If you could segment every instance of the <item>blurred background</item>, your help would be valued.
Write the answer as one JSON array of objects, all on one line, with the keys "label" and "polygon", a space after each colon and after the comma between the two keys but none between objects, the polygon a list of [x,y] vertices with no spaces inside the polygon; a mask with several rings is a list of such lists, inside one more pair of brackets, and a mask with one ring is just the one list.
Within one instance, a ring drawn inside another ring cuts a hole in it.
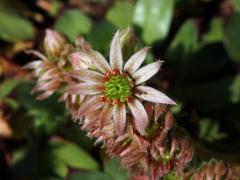
[{"label": "blurred background", "polygon": [[[240,171],[240,34],[240,0],[10,0],[0,0],[0,180],[16,179],[25,180],[38,179],[51,180],[56,179],[83,180],[129,180],[126,170],[121,168],[117,159],[110,160],[101,149],[101,145],[94,145],[94,140],[86,137],[86,133],[80,130],[79,126],[72,121],[63,104],[58,102],[59,95],[57,94],[44,101],[36,101],[34,95],[29,95],[34,84],[29,73],[21,68],[34,57],[27,55],[24,51],[28,49],[42,49],[42,42],[46,28],[52,28],[63,33],[73,42],[76,35],[83,35],[91,44],[93,48],[108,56],[109,44],[114,33],[118,29],[123,29],[129,26],[133,28],[138,38],[139,48],[145,46],[152,46],[147,59],[147,64],[159,58],[165,61],[160,73],[152,79],[151,84],[166,93],[178,103],[172,108],[176,121],[192,138],[196,157],[203,160],[214,158],[223,160],[228,163],[232,164],[234,168]],[[164,179],[176,179],[170,175]]]}]

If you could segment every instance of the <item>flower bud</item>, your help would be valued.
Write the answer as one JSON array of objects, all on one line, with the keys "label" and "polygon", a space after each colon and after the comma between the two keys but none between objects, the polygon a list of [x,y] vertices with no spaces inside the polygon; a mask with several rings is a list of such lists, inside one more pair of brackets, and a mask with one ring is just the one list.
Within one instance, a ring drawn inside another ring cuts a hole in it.
[{"label": "flower bud", "polygon": [[137,39],[132,29],[132,28],[129,27],[125,29],[120,32],[120,42],[121,46],[124,59],[128,59],[135,51],[139,44]]},{"label": "flower bud", "polygon": [[75,52],[71,54],[69,59],[73,69],[74,70],[76,71],[82,69],[87,69],[91,67],[92,66],[92,62],[91,57],[87,54],[83,52],[79,51],[77,52]]},{"label": "flower bud", "polygon": [[65,37],[63,36],[59,33],[53,30],[47,29],[44,41],[44,47],[46,52],[51,58],[55,58],[59,57],[64,45],[65,45],[66,41]]}]

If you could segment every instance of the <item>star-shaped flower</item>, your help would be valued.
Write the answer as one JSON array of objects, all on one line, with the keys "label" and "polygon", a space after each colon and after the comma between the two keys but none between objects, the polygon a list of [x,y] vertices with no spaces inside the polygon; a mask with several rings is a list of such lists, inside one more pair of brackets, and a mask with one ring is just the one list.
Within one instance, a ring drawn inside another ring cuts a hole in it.
[{"label": "star-shaped flower", "polygon": [[93,57],[94,69],[83,69],[74,73],[73,76],[80,80],[80,83],[72,85],[65,91],[71,94],[89,95],[88,100],[84,101],[80,107],[76,115],[78,118],[89,115],[95,111],[100,110],[98,117],[99,126],[102,127],[108,122],[113,119],[116,131],[118,134],[122,134],[125,128],[127,121],[128,112],[131,112],[134,118],[134,123],[137,130],[143,135],[148,124],[148,117],[143,105],[142,105],[141,101],[147,101],[155,103],[168,104],[175,104],[175,102],[161,92],[151,87],[143,85],[143,83],[152,77],[159,71],[162,61],[157,61],[140,68],[147,54],[148,48],[143,48],[129,58],[123,66],[123,60],[120,42],[119,30],[115,35],[112,41],[110,51],[110,62],[109,64],[102,55],[96,51],[91,51],[91,56]]}]

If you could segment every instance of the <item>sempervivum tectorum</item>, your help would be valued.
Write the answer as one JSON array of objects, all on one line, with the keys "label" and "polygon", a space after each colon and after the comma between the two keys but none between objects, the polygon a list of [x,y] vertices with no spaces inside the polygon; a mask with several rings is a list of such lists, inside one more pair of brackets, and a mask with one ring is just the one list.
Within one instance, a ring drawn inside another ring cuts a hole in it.
[{"label": "sempervivum tectorum", "polygon": [[192,178],[190,179],[197,180],[220,180],[224,179],[229,180],[240,180],[238,179],[240,178],[235,175],[233,170],[227,165],[221,161],[218,161],[213,159],[208,162],[201,164],[202,165],[198,168],[199,169],[191,170],[184,175],[183,179],[185,180]]},{"label": "sempervivum tectorum", "polygon": [[145,106],[150,122],[145,135],[141,135],[133,126],[129,125],[124,133],[120,135],[114,130],[114,121],[109,121],[103,128],[99,128],[98,124],[99,120],[96,115],[100,113],[100,110],[93,112],[89,115],[88,114],[82,122],[82,128],[87,131],[89,136],[96,138],[96,143],[102,143],[110,157],[120,157],[123,166],[133,171],[133,178],[148,177],[152,180],[156,180],[165,175],[169,172],[173,171],[180,176],[182,170],[186,167],[188,163],[192,158],[192,148],[189,139],[182,134],[175,126],[173,117],[169,110],[164,106],[157,104],[156,105],[148,103]]},{"label": "sempervivum tectorum", "polygon": [[[52,95],[56,91],[60,90],[64,84],[70,84],[74,81],[69,77],[64,75],[69,71],[87,68],[92,64],[90,59],[87,55],[87,51],[91,48],[89,44],[84,41],[83,38],[77,38],[75,45],[70,44],[64,36],[57,32],[53,30],[47,29],[44,40],[44,48],[45,52],[44,54],[38,51],[31,50],[26,52],[35,55],[38,59],[27,64],[24,68],[33,70],[34,76],[38,79],[35,87],[32,92],[41,94],[36,99],[44,99]],[[67,100],[65,102],[71,101],[71,103],[67,103],[69,108],[73,103],[78,99],[77,96],[69,96],[65,94],[61,99]]]},{"label": "sempervivum tectorum", "polygon": [[146,127],[148,126],[148,118],[147,113],[141,101],[149,101],[154,103],[171,104],[175,104],[175,102],[159,91],[151,87],[142,85],[144,83],[158,72],[162,63],[160,60],[140,68],[146,56],[148,48],[144,48],[133,55],[126,61],[125,65],[123,65],[123,60],[120,42],[119,31],[115,35],[111,44],[110,53],[110,62],[109,64],[102,55],[95,51],[88,51],[93,60],[94,68],[88,69],[83,69],[78,71],[73,74],[79,81],[79,83],[70,85],[65,92],[74,95],[87,95],[91,97],[81,105],[75,116],[78,119],[88,115],[97,110],[101,110],[98,116],[100,122],[99,127],[104,127],[103,121],[106,122],[113,119],[115,130],[119,135],[123,134],[127,124],[128,124],[127,118],[127,114],[130,113],[134,116],[133,120],[135,128],[140,134],[144,135]]}]

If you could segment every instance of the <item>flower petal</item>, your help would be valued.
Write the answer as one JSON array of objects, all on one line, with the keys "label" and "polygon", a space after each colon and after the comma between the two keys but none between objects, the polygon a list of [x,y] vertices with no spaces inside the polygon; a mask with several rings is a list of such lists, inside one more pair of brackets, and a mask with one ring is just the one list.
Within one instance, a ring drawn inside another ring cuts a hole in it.
[{"label": "flower petal", "polygon": [[115,34],[111,44],[110,53],[110,64],[112,68],[112,69],[119,70],[121,73],[123,64],[122,55],[121,46],[120,44],[119,31],[117,31],[116,34]]},{"label": "flower petal", "polygon": [[135,95],[140,98],[144,100],[156,103],[167,104],[175,105],[176,103],[167,96],[161,92],[153,88],[146,86],[137,86],[136,90],[140,92],[135,94]]},{"label": "flower petal", "polygon": [[133,114],[135,125],[137,130],[143,135],[148,124],[148,117],[146,112],[141,102],[136,99],[131,100],[133,101],[128,102],[128,105],[132,114]]},{"label": "flower petal", "polygon": [[91,95],[100,94],[101,92],[99,88],[99,85],[93,84],[82,83],[78,84],[71,85],[67,88],[66,88],[65,92],[71,94],[87,95]]},{"label": "flower petal", "polygon": [[104,102],[100,101],[99,101],[95,103],[89,108],[84,112],[84,115],[87,115],[92,113],[93,112],[94,112],[99,109],[104,105]]},{"label": "flower petal", "polygon": [[34,93],[40,91],[52,91],[50,90],[54,91],[60,88],[62,81],[61,81],[57,79],[55,79],[45,82],[40,82],[33,88],[31,92]]},{"label": "flower petal", "polygon": [[162,63],[162,61],[159,61],[152,63],[145,66],[136,71],[132,76],[136,81],[136,85],[137,85],[144,82],[149,79],[156,74],[159,70]]},{"label": "flower petal", "polygon": [[47,61],[47,57],[38,51],[34,50],[26,50],[28,51],[24,51],[28,54],[32,54],[40,58],[45,61],[46,59]]},{"label": "flower petal", "polygon": [[100,115],[99,121],[100,125],[100,128],[102,128],[109,122],[112,117],[112,105],[108,104],[105,104],[102,111]]},{"label": "flower petal", "polygon": [[114,105],[113,110],[113,118],[116,130],[116,132],[119,134],[117,135],[122,135],[123,132],[126,124],[126,108],[124,103],[123,103],[119,105]]},{"label": "flower petal", "polygon": [[148,47],[146,47],[142,49],[130,57],[128,61],[125,63],[124,70],[125,71],[129,72],[129,74],[133,74],[141,65],[146,57],[148,49]]},{"label": "flower petal", "polygon": [[105,73],[111,71],[111,67],[110,66],[106,60],[99,52],[95,51],[91,51],[93,59],[93,62],[97,69],[103,73]]},{"label": "flower petal", "polygon": [[88,83],[101,84],[103,79],[103,75],[95,71],[82,69],[82,70],[74,72],[75,73],[69,74],[72,76],[80,80],[84,81]]},{"label": "flower petal", "polygon": [[76,117],[79,119],[80,118],[86,113],[89,108],[90,108],[95,104],[99,102],[99,96],[94,96],[90,98],[83,102],[78,110]]},{"label": "flower petal", "polygon": [[69,60],[71,63],[73,69],[75,70],[86,69],[92,66],[93,65],[92,63],[92,59],[90,55],[86,53],[81,51],[77,51],[77,52],[72,53],[69,58]]},{"label": "flower petal", "polygon": [[26,64],[26,65],[23,66],[24,69],[35,69],[44,61],[40,60],[38,60],[31,62]]},{"label": "flower petal", "polygon": [[39,100],[43,100],[47,98],[53,94],[55,92],[53,91],[46,91],[42,94],[37,96],[36,99]]},{"label": "flower petal", "polygon": [[58,78],[61,74],[57,68],[53,68],[48,70],[43,74],[42,75],[38,80],[38,82],[43,81],[44,81],[54,78]]}]

